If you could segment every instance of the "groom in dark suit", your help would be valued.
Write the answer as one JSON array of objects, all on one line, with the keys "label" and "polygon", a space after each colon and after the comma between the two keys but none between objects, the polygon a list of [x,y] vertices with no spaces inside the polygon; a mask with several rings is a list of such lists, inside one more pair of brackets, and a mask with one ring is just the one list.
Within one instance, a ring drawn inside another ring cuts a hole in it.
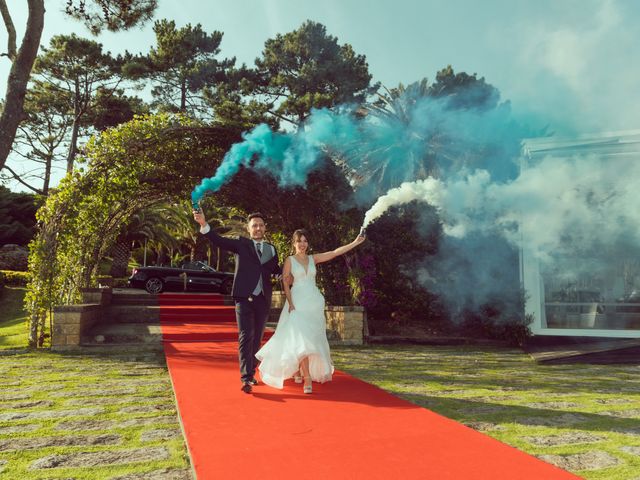
[{"label": "groom in dark suit", "polygon": [[247,217],[247,229],[251,239],[241,237],[234,239],[221,237],[210,228],[201,210],[194,210],[194,218],[201,226],[200,232],[206,236],[214,246],[235,253],[235,275],[232,290],[239,333],[239,360],[242,385],[241,389],[246,393],[251,393],[253,385],[258,384],[254,377],[257,361],[254,354],[259,350],[270,307],[272,294],[271,275],[280,275],[281,269],[275,247],[264,240],[266,225],[262,213],[253,213]]}]

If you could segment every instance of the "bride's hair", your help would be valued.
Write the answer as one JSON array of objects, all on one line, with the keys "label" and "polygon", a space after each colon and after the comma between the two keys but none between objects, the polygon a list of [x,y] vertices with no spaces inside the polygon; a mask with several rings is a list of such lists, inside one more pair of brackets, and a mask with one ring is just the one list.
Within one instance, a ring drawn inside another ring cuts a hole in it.
[{"label": "bride's hair", "polygon": [[[295,254],[296,253],[295,248],[295,244],[300,238],[304,236],[307,240],[309,243],[309,237],[307,231],[304,229],[298,229],[293,232],[291,243],[291,254]],[[310,246],[307,248],[310,249]]]}]

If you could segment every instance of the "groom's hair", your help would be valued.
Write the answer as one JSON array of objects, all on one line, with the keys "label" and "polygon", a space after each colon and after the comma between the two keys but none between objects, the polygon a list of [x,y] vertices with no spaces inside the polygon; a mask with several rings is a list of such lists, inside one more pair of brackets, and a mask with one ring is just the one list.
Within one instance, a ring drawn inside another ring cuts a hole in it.
[{"label": "groom's hair", "polygon": [[255,212],[250,214],[249,214],[247,218],[247,223],[248,223],[254,218],[259,218],[261,219],[266,223],[265,217],[259,212]]}]

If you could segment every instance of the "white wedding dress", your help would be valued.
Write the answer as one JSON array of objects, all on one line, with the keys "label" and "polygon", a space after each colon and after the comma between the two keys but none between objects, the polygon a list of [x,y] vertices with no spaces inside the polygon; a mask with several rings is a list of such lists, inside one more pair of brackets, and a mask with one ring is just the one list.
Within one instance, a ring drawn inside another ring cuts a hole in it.
[{"label": "white wedding dress", "polygon": [[286,301],[281,313],[275,333],[256,354],[256,358],[262,362],[258,368],[262,381],[269,386],[282,389],[284,380],[291,378],[298,369],[301,360],[309,356],[309,368],[312,381],[321,382],[331,381],[334,368],[331,360],[329,344],[326,337],[325,314],[325,300],[315,282],[316,272],[315,262],[310,254],[307,271],[294,257],[290,257],[291,273],[294,278],[291,295],[295,309],[289,313],[289,305]]}]

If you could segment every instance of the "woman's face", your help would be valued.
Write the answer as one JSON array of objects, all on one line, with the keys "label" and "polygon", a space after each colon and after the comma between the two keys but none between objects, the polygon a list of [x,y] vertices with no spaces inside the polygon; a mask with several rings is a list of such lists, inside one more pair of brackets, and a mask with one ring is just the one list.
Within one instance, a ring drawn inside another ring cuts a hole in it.
[{"label": "woman's face", "polygon": [[302,235],[294,241],[294,246],[296,254],[304,254],[307,252],[308,246],[308,242],[305,236],[303,235]]}]

